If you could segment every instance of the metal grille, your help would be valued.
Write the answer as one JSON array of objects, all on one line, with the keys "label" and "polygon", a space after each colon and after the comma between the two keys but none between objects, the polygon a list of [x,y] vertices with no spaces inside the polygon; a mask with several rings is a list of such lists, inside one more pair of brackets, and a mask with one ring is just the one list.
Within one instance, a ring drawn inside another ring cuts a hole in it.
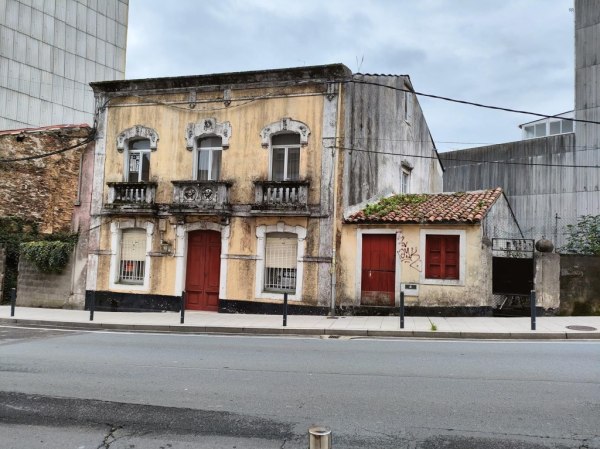
[{"label": "metal grille", "polygon": [[137,229],[123,230],[121,245],[121,257],[119,269],[119,279],[124,282],[140,284],[144,282],[146,250],[146,234],[145,230]]},{"label": "metal grille", "polygon": [[121,260],[120,265],[120,280],[125,282],[142,284],[144,279],[144,275],[145,261]]},{"label": "metal grille", "polygon": [[295,293],[296,289],[297,259],[297,238],[295,234],[276,233],[267,235],[265,255],[264,291],[281,291]]}]

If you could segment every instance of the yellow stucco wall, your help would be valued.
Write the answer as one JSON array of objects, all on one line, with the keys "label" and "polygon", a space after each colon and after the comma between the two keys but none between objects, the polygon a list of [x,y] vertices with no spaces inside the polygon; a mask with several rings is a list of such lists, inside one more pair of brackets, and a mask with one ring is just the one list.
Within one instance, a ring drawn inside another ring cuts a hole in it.
[{"label": "yellow stucco wall", "polygon": [[[157,183],[156,203],[171,203],[173,196],[172,180],[192,180],[194,171],[194,153],[186,149],[185,129],[189,123],[196,123],[208,118],[216,118],[217,122],[230,122],[232,130],[228,148],[222,152],[221,180],[231,181],[230,204],[252,204],[255,199],[253,180],[267,180],[269,175],[269,150],[261,146],[260,132],[264,127],[285,117],[306,123],[311,131],[307,146],[302,146],[300,152],[300,179],[308,179],[310,183],[308,204],[320,203],[322,139],[321,135],[323,104],[324,98],[320,93],[315,95],[315,87],[298,86],[293,88],[238,90],[233,92],[233,101],[229,107],[225,107],[222,100],[223,93],[197,93],[198,104],[191,110],[187,105],[188,94],[178,94],[138,97],[113,98],[107,111],[106,144],[104,178],[104,203],[108,202],[109,191],[106,182],[123,182],[126,152],[117,152],[117,136],[123,131],[136,125],[141,125],[154,129],[159,137],[156,151],[150,153],[150,179]],[[252,258],[257,254],[256,227],[284,222],[288,226],[301,226],[310,230],[304,243],[307,256],[317,256],[319,233],[319,220],[292,216],[234,216],[229,219],[230,236],[227,245],[226,293],[222,299],[255,300],[256,261]],[[149,283],[145,292],[157,295],[173,295],[177,293],[176,282],[178,267],[176,226],[181,217],[167,216],[165,232],[159,231],[159,218],[155,216],[138,217],[138,221],[150,221],[154,222]],[[104,217],[101,228],[98,267],[97,290],[133,293],[145,293],[122,284],[110,287],[109,276],[111,255],[115,250],[111,245],[111,223],[132,220],[123,213]],[[304,262],[302,303],[315,305],[318,291],[316,283],[317,263]],[[216,215],[189,215],[184,218],[185,224],[207,221],[219,226],[221,221]],[[159,254],[161,240],[173,243],[173,254],[165,255]],[[287,93],[295,95],[287,98],[260,98]],[[235,99],[253,95],[260,99],[235,102]],[[150,104],[150,102],[178,102],[185,102],[178,105]],[[211,99],[217,102],[202,103]]]},{"label": "yellow stucco wall", "polygon": [[[425,306],[489,306],[491,291],[491,256],[487,247],[482,244],[481,226],[440,225],[367,226],[349,225],[342,226],[338,264],[338,292],[337,301],[342,304],[360,305],[359,281],[362,252],[358,247],[359,231],[382,233],[389,230],[396,233],[397,262],[400,267],[400,283],[405,284],[418,284],[418,296],[405,296],[406,305]],[[425,278],[425,246],[422,232],[441,232],[462,231],[461,240],[465,238],[464,251],[459,256],[465,260],[461,268],[461,282],[457,285],[451,285],[453,281],[448,282],[434,283]]]}]

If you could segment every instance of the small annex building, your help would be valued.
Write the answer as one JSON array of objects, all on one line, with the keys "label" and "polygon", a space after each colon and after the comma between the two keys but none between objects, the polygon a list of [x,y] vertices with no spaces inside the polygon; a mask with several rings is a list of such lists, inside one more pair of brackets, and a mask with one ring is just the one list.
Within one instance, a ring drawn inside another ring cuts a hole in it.
[{"label": "small annex building", "polygon": [[352,306],[398,306],[401,291],[405,292],[405,304],[409,307],[435,309],[442,313],[489,314],[494,307],[492,289],[492,238],[522,238],[522,233],[502,188],[467,192],[420,194],[396,194],[362,206],[359,210],[349,211],[345,215],[340,247],[341,297],[346,298],[342,302]]}]

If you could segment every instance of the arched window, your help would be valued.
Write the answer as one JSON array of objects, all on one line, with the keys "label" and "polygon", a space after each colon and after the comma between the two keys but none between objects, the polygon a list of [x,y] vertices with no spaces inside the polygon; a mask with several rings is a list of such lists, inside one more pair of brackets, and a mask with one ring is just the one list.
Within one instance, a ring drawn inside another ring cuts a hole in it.
[{"label": "arched window", "polygon": [[147,182],[150,178],[150,155],[151,151],[156,151],[159,137],[157,132],[152,128],[141,125],[136,125],[121,132],[117,137],[117,151],[121,152],[125,152],[125,164],[124,177],[126,182]]},{"label": "arched window", "polygon": [[222,149],[222,138],[218,136],[211,136],[209,137],[203,137],[197,140],[197,149],[198,153],[197,158],[197,164],[196,179],[199,181],[219,181],[221,173]]},{"label": "arched window", "polygon": [[270,176],[272,181],[291,181],[300,179],[300,135],[296,133],[288,133],[286,134],[280,134],[272,136],[271,149],[271,172]]},{"label": "arched window", "polygon": [[127,177],[126,181],[131,182],[147,182],[150,178],[150,156],[151,152],[149,139],[141,139],[139,140],[129,141],[127,147],[127,170],[126,168]]}]

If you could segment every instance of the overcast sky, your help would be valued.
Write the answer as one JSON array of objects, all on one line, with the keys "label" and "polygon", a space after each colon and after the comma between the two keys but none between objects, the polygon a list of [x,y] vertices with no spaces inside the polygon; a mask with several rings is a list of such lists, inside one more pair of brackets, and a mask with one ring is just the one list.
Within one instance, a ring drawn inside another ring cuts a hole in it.
[{"label": "overcast sky", "polygon": [[[344,63],[355,73],[409,74],[416,91],[488,104],[549,114],[558,114],[574,108],[574,17],[572,0],[359,0],[170,0],[130,0],[126,77],[130,79],[215,73],[335,63]],[[529,116],[459,105],[438,100],[419,98],[436,145],[440,151],[518,140],[521,135],[518,125],[535,119]]]}]

